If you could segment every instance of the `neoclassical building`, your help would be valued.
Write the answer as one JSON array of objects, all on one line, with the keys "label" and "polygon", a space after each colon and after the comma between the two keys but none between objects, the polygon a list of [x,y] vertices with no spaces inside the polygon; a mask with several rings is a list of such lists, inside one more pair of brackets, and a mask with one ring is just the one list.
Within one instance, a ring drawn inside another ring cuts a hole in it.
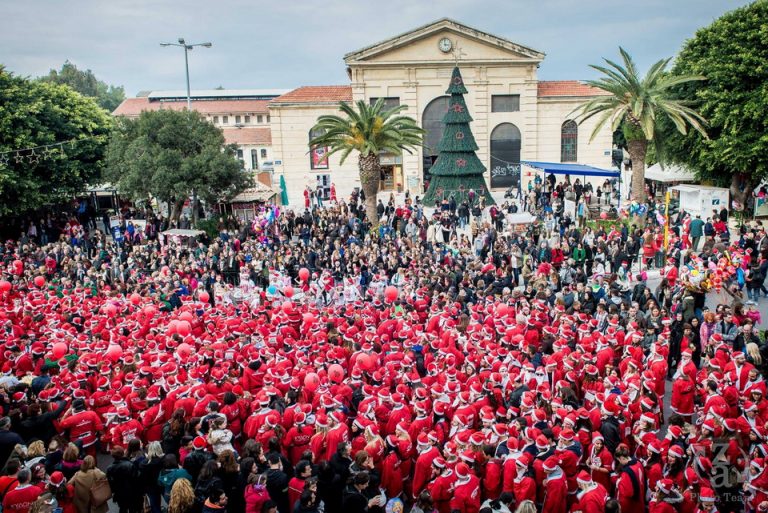
[{"label": "neoclassical building", "polygon": [[[612,135],[608,126],[590,141],[595,122],[589,121],[577,126],[571,114],[577,106],[600,92],[576,80],[556,81],[539,81],[537,75],[546,54],[507,39],[472,28],[450,19],[442,19],[344,55],[349,84],[325,86],[303,86],[280,95],[252,97],[234,92],[221,102],[225,108],[234,108],[238,101],[243,102],[242,112],[252,112],[249,121],[264,116],[258,126],[234,128],[223,125],[223,109],[195,100],[192,108],[204,108],[209,118],[224,129],[228,140],[244,145],[245,168],[269,170],[274,187],[283,175],[290,205],[302,205],[304,188],[321,186],[327,192],[333,182],[339,196],[345,196],[360,185],[355,155],[341,165],[337,154],[326,159],[323,148],[308,149],[310,133],[318,115],[337,113],[339,101],[374,101],[383,97],[388,105],[407,105],[404,113],[416,119],[426,131],[424,147],[414,154],[382,155],[381,191],[410,191],[415,195],[422,195],[425,180],[437,156],[436,147],[442,133],[442,118],[447,108],[446,90],[453,66],[459,64],[468,92],[465,99],[474,120],[470,127],[479,146],[478,156],[487,168],[486,179],[491,189],[505,189],[512,185],[526,186],[536,172],[522,165],[520,161],[572,162],[608,169],[611,165]],[[268,157],[269,166],[254,165],[249,158],[254,150]],[[119,108],[115,114],[128,114]]]}]

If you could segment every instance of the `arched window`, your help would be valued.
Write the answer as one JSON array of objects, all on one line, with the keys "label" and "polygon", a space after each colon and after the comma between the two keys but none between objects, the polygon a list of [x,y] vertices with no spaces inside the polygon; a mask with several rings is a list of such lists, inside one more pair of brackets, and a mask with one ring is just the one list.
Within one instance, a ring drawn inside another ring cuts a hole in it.
[{"label": "arched window", "polygon": [[520,187],[521,132],[513,123],[501,123],[495,127],[491,134],[490,145],[490,156],[491,188],[507,188],[513,186]]},{"label": "arched window", "polygon": [[[318,146],[310,148],[310,165],[312,170],[322,170],[329,169],[327,154],[328,152],[328,148],[324,146]],[[309,141],[325,133],[322,130],[312,129],[309,133]]]},{"label": "arched window", "polygon": [[434,99],[428,104],[423,113],[422,120],[422,127],[426,132],[424,136],[423,161],[423,177],[426,182],[430,179],[429,170],[437,159],[437,146],[443,135],[444,127],[443,118],[447,112],[450,98],[449,96],[443,96]]},{"label": "arched window", "polygon": [[577,162],[578,131],[578,126],[576,122],[572,120],[567,120],[562,124],[561,131],[561,162]]}]

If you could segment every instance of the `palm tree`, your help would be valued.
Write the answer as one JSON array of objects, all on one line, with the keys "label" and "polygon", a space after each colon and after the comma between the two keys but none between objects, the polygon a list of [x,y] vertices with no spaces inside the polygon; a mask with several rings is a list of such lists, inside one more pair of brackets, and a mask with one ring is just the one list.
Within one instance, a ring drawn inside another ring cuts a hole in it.
[{"label": "palm tree", "polygon": [[357,101],[354,107],[346,102],[341,102],[339,108],[347,116],[329,115],[320,116],[312,130],[322,134],[310,139],[309,147],[329,147],[328,156],[341,151],[341,164],[354,151],[358,152],[358,164],[361,184],[366,200],[366,212],[369,222],[375,223],[377,219],[376,208],[381,169],[380,154],[384,152],[401,155],[404,149],[409,153],[421,145],[424,132],[411,117],[397,115],[408,106],[402,105],[385,110],[383,98],[371,105],[363,101]]},{"label": "palm tree", "polygon": [[632,58],[624,49],[619,48],[624,66],[604,58],[608,66],[589,65],[605,75],[597,80],[586,81],[588,85],[608,93],[589,100],[575,110],[578,122],[582,123],[596,115],[601,115],[591,135],[591,141],[610,120],[612,132],[621,126],[627,141],[627,147],[632,164],[632,199],[642,203],[645,199],[645,161],[649,143],[654,142],[658,151],[662,142],[659,137],[659,125],[663,117],[669,119],[680,133],[685,134],[689,125],[706,137],[703,126],[706,122],[702,116],[683,102],[673,99],[673,88],[688,82],[704,80],[704,77],[691,75],[672,75],[665,70],[671,58],[660,60],[653,65],[644,77],[640,77]]}]

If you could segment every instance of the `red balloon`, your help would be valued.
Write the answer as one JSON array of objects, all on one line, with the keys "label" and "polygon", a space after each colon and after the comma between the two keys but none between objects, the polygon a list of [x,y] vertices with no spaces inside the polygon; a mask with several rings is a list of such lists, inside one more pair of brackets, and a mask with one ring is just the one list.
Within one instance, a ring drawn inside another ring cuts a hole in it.
[{"label": "red balloon", "polygon": [[341,365],[337,364],[331,364],[328,369],[328,376],[331,381],[336,382],[341,382],[344,378],[344,371]]},{"label": "red balloon", "polygon": [[105,307],[105,312],[109,317],[113,317],[115,316],[117,312],[117,308],[112,304],[107,304]]},{"label": "red balloon", "polygon": [[66,343],[62,342],[57,342],[52,347],[52,354],[54,358],[58,360],[64,356],[68,352],[68,347]]},{"label": "red balloon", "polygon": [[293,287],[289,285],[290,286],[286,286],[283,290],[283,294],[288,298],[289,298],[293,297],[294,293],[294,291]]},{"label": "red balloon", "polygon": [[606,212],[601,212],[600,214],[600,218],[604,220],[607,219],[608,216]]},{"label": "red balloon", "polygon": [[367,371],[372,369],[375,364],[374,359],[367,354],[363,353],[359,354],[356,360],[357,363],[362,369]]},{"label": "red balloon", "polygon": [[144,307],[143,312],[145,315],[151,317],[152,315],[153,317],[156,312],[156,308],[152,305],[148,305]]},{"label": "red balloon", "polygon": [[123,350],[121,346],[117,344],[110,344],[106,352],[106,356],[112,361],[115,362],[121,358],[123,354]]},{"label": "red balloon", "polygon": [[317,373],[311,372],[306,375],[304,380],[304,384],[307,390],[311,392],[315,391],[318,387],[320,383],[320,379]]},{"label": "red balloon", "polygon": [[301,268],[298,273],[300,280],[305,282],[309,280],[310,275],[310,271],[306,268]]},{"label": "red balloon", "polygon": [[0,292],[8,292],[12,289],[12,284],[8,281],[7,280],[4,280],[0,281]]},{"label": "red balloon", "polygon": [[177,333],[178,327],[178,322],[180,321],[173,320],[169,322],[167,330],[167,334],[170,335]]},{"label": "red balloon", "polygon": [[204,303],[208,303],[210,297],[208,293],[204,291],[203,291],[199,293],[198,297],[200,301]]},{"label": "red balloon", "polygon": [[17,259],[13,263],[14,267],[19,268],[23,268],[24,266],[23,262],[22,261]]},{"label": "red balloon", "polygon": [[311,324],[316,320],[316,318],[314,314],[310,312],[307,312],[302,315],[303,319],[306,323]]},{"label": "red balloon", "polygon": [[189,322],[190,323],[194,320],[194,316],[189,312],[183,312],[179,317],[180,320]]},{"label": "red balloon", "polygon": [[386,287],[384,294],[385,298],[389,303],[394,302],[397,298],[399,294],[397,287],[391,285]]},{"label": "red balloon", "polygon": [[44,286],[46,281],[45,282],[45,277],[41,276],[37,276],[34,278],[34,282],[36,286],[40,288]]},{"label": "red balloon", "polygon": [[176,331],[182,336],[188,336],[191,331],[191,326],[189,322],[184,320],[177,322],[176,329]]},{"label": "red balloon", "polygon": [[506,303],[502,303],[497,306],[496,311],[497,315],[501,316],[505,316],[509,312],[509,308],[507,304]]},{"label": "red balloon", "polygon": [[163,266],[161,270],[163,275],[168,275],[170,271],[170,268],[167,266]]},{"label": "red balloon", "polygon": [[184,357],[188,356],[192,353],[193,349],[191,345],[186,343],[182,343],[177,346],[176,352],[179,356]]},{"label": "red balloon", "polygon": [[141,296],[139,294],[135,293],[132,293],[130,297],[130,302],[135,305],[136,305],[140,304],[141,300]]},{"label": "red balloon", "polygon": [[293,303],[289,301],[285,301],[282,305],[282,309],[284,313],[289,313],[293,311]]}]

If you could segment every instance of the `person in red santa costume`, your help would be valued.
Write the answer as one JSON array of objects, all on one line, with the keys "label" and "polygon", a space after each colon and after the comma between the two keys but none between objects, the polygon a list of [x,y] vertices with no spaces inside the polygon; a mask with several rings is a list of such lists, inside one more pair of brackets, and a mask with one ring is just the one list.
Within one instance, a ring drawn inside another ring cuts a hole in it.
[{"label": "person in red santa costume", "polygon": [[481,502],[480,479],[474,475],[466,463],[461,462],[456,465],[455,471],[456,475],[453,496],[450,502],[450,508],[451,512],[457,511],[461,513],[479,513]]},{"label": "person in red santa costume", "polygon": [[452,469],[442,457],[437,457],[433,462],[432,475],[433,477],[427,488],[434,502],[434,506],[439,513],[450,513],[451,509],[451,500],[453,496],[453,491],[456,481],[456,476]]},{"label": "person in red santa costume", "polygon": [[565,513],[567,509],[568,487],[565,474],[560,466],[560,461],[558,457],[553,455],[545,460],[542,467],[546,475],[542,484],[545,490],[542,509],[542,513]]},{"label": "person in red santa costume", "polygon": [[645,474],[641,463],[630,455],[630,451],[628,446],[624,444],[620,444],[617,448],[614,455],[615,460],[618,470],[618,476],[615,487],[616,491],[616,498],[620,505],[622,513],[645,513]]},{"label": "person in red santa costume", "polygon": [[744,489],[747,495],[747,503],[750,512],[763,511],[768,510],[768,481],[768,472],[766,472],[766,461],[762,458],[755,458],[750,462],[748,479],[744,486]]},{"label": "person in red santa costume", "polygon": [[694,513],[718,513],[716,506],[717,498],[715,493],[713,489],[707,488],[702,488],[699,494],[698,503],[697,507],[694,511]]},{"label": "person in red santa costume", "polygon": [[571,508],[571,513],[603,513],[605,510],[605,504],[608,497],[608,493],[603,485],[594,481],[589,473],[585,471],[581,471],[576,479],[579,490],[577,494],[577,501]]},{"label": "person in red santa costume", "polygon": [[649,504],[649,513],[677,513],[683,500],[682,496],[674,482],[668,479],[662,479],[657,483],[656,490]]}]

